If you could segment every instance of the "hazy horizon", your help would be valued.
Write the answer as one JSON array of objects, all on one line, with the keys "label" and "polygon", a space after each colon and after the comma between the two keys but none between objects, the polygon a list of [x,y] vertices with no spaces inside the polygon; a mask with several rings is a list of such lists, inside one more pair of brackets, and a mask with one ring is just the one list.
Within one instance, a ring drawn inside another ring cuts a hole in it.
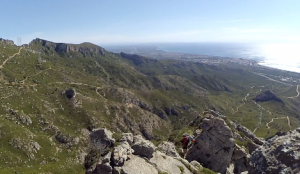
[{"label": "hazy horizon", "polygon": [[2,23],[0,27],[1,34],[0,38],[14,40],[16,44],[17,37],[21,37],[22,44],[26,44],[37,37],[55,42],[72,43],[76,43],[89,42],[100,45],[104,44],[127,43],[179,42],[217,42],[268,43],[300,43],[300,24],[297,17],[300,13],[297,8],[300,6],[300,1],[293,0],[289,1],[273,1],[269,0],[261,1],[257,0],[249,1],[243,1],[235,0],[229,1],[178,1],[180,0],[169,1],[147,0],[143,1],[131,0],[119,1],[115,0],[109,1],[91,1],[87,2],[82,0],[74,1],[68,0],[62,1],[58,4],[48,0],[44,1],[33,0],[23,1],[13,1],[3,0],[0,18]]}]

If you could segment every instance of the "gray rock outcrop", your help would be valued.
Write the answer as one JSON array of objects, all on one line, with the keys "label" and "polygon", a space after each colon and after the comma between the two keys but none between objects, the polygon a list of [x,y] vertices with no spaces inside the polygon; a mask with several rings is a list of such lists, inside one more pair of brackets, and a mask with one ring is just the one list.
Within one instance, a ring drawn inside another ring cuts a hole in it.
[{"label": "gray rock outcrop", "polygon": [[86,174],[152,174],[156,173],[173,174],[198,174],[203,168],[199,162],[193,161],[190,163],[186,160],[180,157],[176,151],[174,143],[168,142],[164,142],[159,145],[159,148],[155,147],[151,141],[146,140],[140,135],[133,136],[132,133],[122,133],[122,137],[114,144],[113,151],[105,154],[107,155],[100,154],[103,147],[102,145],[113,141],[111,137],[112,133],[105,129],[96,129],[90,135],[90,143],[92,148],[85,158],[85,162]]},{"label": "gray rock outcrop", "polygon": [[149,159],[153,156],[153,153],[156,147],[155,147],[151,141],[147,140],[146,140],[140,135],[138,135],[133,137],[134,141],[134,145],[133,143],[132,148],[134,150],[134,154],[137,155],[139,155],[145,157]]},{"label": "gray rock outcrop", "polygon": [[126,160],[127,161],[129,159],[129,155],[131,155],[134,151],[130,146],[128,143],[129,142],[122,142],[121,144],[115,147],[114,148],[112,159],[113,165],[116,166],[123,166]]},{"label": "gray rock outcrop", "polygon": [[103,154],[107,153],[109,148],[114,146],[115,140],[116,139],[112,138],[113,133],[105,128],[100,128],[102,129],[96,129],[91,132],[90,137],[90,141],[92,148],[97,149],[98,149],[102,152],[100,153]]},{"label": "gray rock outcrop", "polygon": [[263,143],[265,142],[264,139],[258,137],[251,131],[245,127],[239,124],[235,123],[235,128],[239,131],[243,133],[244,135],[250,139],[255,143],[259,145],[265,144]]},{"label": "gray rock outcrop", "polygon": [[14,45],[14,42],[12,40],[8,40],[0,38],[0,44],[13,45]]},{"label": "gray rock outcrop", "polygon": [[295,130],[286,133],[285,135],[279,136],[276,135],[265,142],[265,144],[256,149],[251,155],[250,162],[249,174],[255,174],[259,173],[272,174],[278,173],[283,174],[293,174],[300,173],[300,131]]},{"label": "gray rock outcrop", "polygon": [[171,142],[167,142],[166,141],[162,142],[162,143],[158,145],[158,149],[162,152],[169,156],[175,157],[179,157],[181,156],[177,153],[175,145]]},{"label": "gray rock outcrop", "polygon": [[189,162],[195,160],[201,163],[206,167],[211,169],[216,172],[225,173],[228,165],[231,161],[235,145],[235,142],[233,138],[233,134],[230,128],[226,124],[224,120],[220,118],[212,116],[210,116],[203,119],[200,127],[203,131],[201,133],[196,139],[196,143],[188,152],[186,157]]},{"label": "gray rock outcrop", "polygon": [[[194,166],[189,164],[188,161],[184,161],[187,163],[185,164],[181,161],[179,159],[168,156],[163,153],[159,151],[157,151],[153,154],[153,158],[150,159],[150,162],[154,164],[160,173],[177,174],[185,173],[186,174],[192,174],[192,172],[186,167],[189,166],[189,168],[195,168]],[[193,169],[196,170],[198,169]],[[183,158],[182,160],[184,160]]]},{"label": "gray rock outcrop", "polygon": [[56,43],[41,39],[37,38],[29,43],[29,45],[41,44],[46,48],[50,50],[55,50],[56,52],[63,53],[77,52],[80,53],[85,56],[92,56],[101,55],[105,55],[105,53],[104,49],[96,45],[90,43],[74,44]]},{"label": "gray rock outcrop", "polygon": [[144,159],[140,157],[133,155],[131,155],[129,156],[130,160],[125,163],[121,170],[122,174],[151,174],[158,173],[158,171],[154,166],[149,163]]},{"label": "gray rock outcrop", "polygon": [[248,170],[248,166],[249,160],[250,155],[244,149],[237,145],[234,148],[233,154],[232,157],[232,162],[234,167],[233,172],[235,174],[239,174],[243,172]]}]

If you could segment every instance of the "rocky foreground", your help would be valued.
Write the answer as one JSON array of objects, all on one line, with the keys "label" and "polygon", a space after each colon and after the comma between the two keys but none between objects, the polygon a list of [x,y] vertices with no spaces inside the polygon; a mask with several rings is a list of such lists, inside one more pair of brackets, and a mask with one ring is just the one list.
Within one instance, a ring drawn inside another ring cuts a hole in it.
[{"label": "rocky foreground", "polygon": [[[257,137],[248,129],[236,123],[227,120],[227,118],[213,111],[208,111],[204,117],[200,117],[195,119],[192,124],[199,124],[199,128],[195,132],[196,137],[196,142],[189,150],[185,160],[176,151],[175,145],[170,142],[163,142],[156,147],[151,141],[145,139],[140,135],[133,136],[131,133],[123,133],[117,142],[113,137],[113,133],[105,129],[98,129],[93,131],[90,135],[90,143],[89,152],[85,159],[86,173],[91,174],[141,174],[139,173],[150,174],[156,173],[163,174],[180,174],[184,173],[191,174],[198,174],[205,173],[203,167],[209,168],[215,172],[225,174],[233,174],[246,173],[253,174],[264,173],[268,174],[281,173],[286,173],[293,174],[300,173],[300,127],[296,130],[285,133],[280,133],[266,140]],[[245,143],[247,147],[238,145],[235,140]]]}]

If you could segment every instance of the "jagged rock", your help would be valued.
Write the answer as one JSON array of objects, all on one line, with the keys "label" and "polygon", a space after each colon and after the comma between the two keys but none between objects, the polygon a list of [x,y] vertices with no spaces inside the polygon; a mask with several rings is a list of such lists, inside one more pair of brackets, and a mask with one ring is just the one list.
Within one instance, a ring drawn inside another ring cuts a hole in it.
[{"label": "jagged rock", "polygon": [[248,154],[244,149],[237,145],[236,146],[234,149],[234,150],[232,158],[233,166],[234,166],[233,173],[236,174],[240,174],[242,172],[247,171],[248,166],[249,156],[247,156]]},{"label": "jagged rock", "polygon": [[181,156],[177,153],[175,145],[171,142],[167,142],[166,141],[162,142],[162,143],[158,145],[159,150],[167,155],[174,157],[179,157]]},{"label": "jagged rock", "polygon": [[12,40],[8,40],[0,38],[0,44],[13,45],[14,45],[14,42]]},{"label": "jagged rock", "polygon": [[227,167],[231,161],[232,156],[235,145],[235,142],[233,138],[233,134],[230,128],[226,124],[224,120],[220,118],[211,116],[213,117],[208,117],[204,118],[201,127],[203,130],[200,135],[196,139],[196,143],[188,152],[186,157],[189,162],[195,160],[201,163],[206,167],[216,172],[225,173]]},{"label": "jagged rock", "polygon": [[17,116],[20,121],[22,124],[31,125],[32,124],[32,120],[31,119],[28,115],[22,114],[18,114]]},{"label": "jagged rock", "polygon": [[158,171],[154,166],[150,164],[144,159],[140,157],[132,155],[129,155],[130,160],[126,161],[123,167],[122,168],[122,174],[153,174],[158,173]]},{"label": "jagged rock", "polygon": [[250,141],[247,145],[247,147],[249,151],[250,154],[257,149],[260,145],[257,144],[252,141]]},{"label": "jagged rock", "polygon": [[128,161],[128,155],[130,155],[134,152],[129,145],[128,142],[122,142],[121,144],[115,147],[114,148],[113,155],[112,159],[114,166],[123,166],[124,163],[127,159]]},{"label": "jagged rock", "polygon": [[285,103],[281,100],[283,99],[281,99],[277,96],[276,95],[273,91],[269,90],[266,91],[256,96],[254,99],[256,102],[264,102],[273,100],[281,103]]},{"label": "jagged rock", "polygon": [[[154,164],[161,173],[176,174],[181,174],[183,173],[188,174],[192,174],[188,168],[189,167],[195,169],[193,170],[197,170],[194,166],[190,165],[186,160],[185,164],[180,160],[179,159],[168,156],[163,153],[159,151],[157,151],[153,154],[153,158],[150,159],[150,162]],[[185,159],[179,158],[183,160]]]},{"label": "jagged rock", "polygon": [[233,155],[232,158],[233,160],[237,160],[243,158],[247,156],[247,152],[242,148],[240,146],[236,145],[236,147],[234,147]]},{"label": "jagged rock", "polygon": [[9,143],[13,148],[21,150],[31,159],[35,159],[35,157],[34,153],[37,153],[41,148],[41,146],[36,142],[32,140],[18,138],[14,138],[10,140]]},{"label": "jagged rock", "polygon": [[93,148],[102,150],[101,151],[101,154],[103,154],[107,153],[108,149],[114,145],[116,139],[112,138],[112,132],[106,129],[107,128],[103,128],[101,129],[97,129],[92,131],[90,135],[90,141],[93,147]]},{"label": "jagged rock", "polygon": [[76,92],[75,89],[69,89],[65,91],[65,93],[68,99],[69,98],[70,99],[76,96]]},{"label": "jagged rock", "polygon": [[122,138],[120,139],[120,143],[121,142],[125,141],[129,143],[129,145],[132,145],[133,143],[133,134],[131,133],[122,133]]},{"label": "jagged rock", "polygon": [[233,132],[233,135],[234,139],[237,139],[241,141],[244,141],[244,139],[239,133],[235,132]]},{"label": "jagged rock", "polygon": [[143,156],[149,159],[153,156],[153,153],[155,149],[155,147],[152,142],[144,139],[141,135],[138,135],[133,137],[134,139],[134,144],[132,146],[133,151],[134,149],[134,154],[137,155]]},{"label": "jagged rock", "polygon": [[253,141],[255,143],[259,145],[265,144],[264,143],[265,141],[261,138],[255,137],[257,136],[250,131],[250,130],[245,127],[241,125],[236,123],[236,126],[235,126],[237,130],[241,132],[247,137]]},{"label": "jagged rock", "polygon": [[30,117],[29,116],[22,113],[23,114],[18,113],[18,112],[11,109],[10,108],[10,113],[16,117],[22,124],[31,125],[32,123],[32,121]]},{"label": "jagged rock", "polygon": [[206,114],[210,115],[214,115],[213,116],[222,118],[224,120],[228,119],[227,118],[227,117],[221,114],[217,111],[211,110],[208,110],[204,111],[203,115],[208,115]]},{"label": "jagged rock", "polygon": [[265,144],[256,149],[251,155],[249,173],[252,174],[261,173],[263,172],[267,174],[282,173],[288,173],[293,174],[300,173],[300,133],[295,130],[293,131],[287,132],[287,134],[282,136],[275,136],[267,141],[266,140]]}]

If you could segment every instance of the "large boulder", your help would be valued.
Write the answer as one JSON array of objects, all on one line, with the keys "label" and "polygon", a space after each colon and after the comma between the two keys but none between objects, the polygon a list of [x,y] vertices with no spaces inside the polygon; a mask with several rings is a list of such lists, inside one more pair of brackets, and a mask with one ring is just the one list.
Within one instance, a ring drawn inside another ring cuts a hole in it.
[{"label": "large boulder", "polygon": [[175,145],[171,142],[167,142],[166,141],[162,142],[162,143],[158,145],[158,149],[162,152],[169,156],[175,157],[179,157],[181,156],[177,153]]},{"label": "large boulder", "polygon": [[234,167],[233,172],[235,174],[240,174],[240,173],[248,170],[249,157],[250,155],[241,147],[237,145],[234,148],[232,159],[232,163]]},{"label": "large boulder", "polygon": [[206,167],[216,172],[225,173],[228,166],[231,160],[235,145],[235,142],[233,138],[233,134],[230,128],[226,124],[224,120],[220,118],[212,116],[210,116],[203,119],[200,126],[203,131],[201,133],[196,139],[196,143],[188,152],[186,158],[189,162],[195,160],[202,164]]},{"label": "large boulder", "polygon": [[126,160],[127,161],[129,159],[128,155],[130,155],[134,152],[132,148],[131,150],[130,144],[129,146],[128,142],[122,142],[121,144],[115,147],[114,148],[113,155],[112,159],[114,167],[115,166],[123,166]]},{"label": "large boulder", "polygon": [[153,156],[153,153],[156,147],[154,145],[151,141],[147,140],[146,140],[140,135],[138,135],[133,137],[134,141],[134,145],[133,143],[132,148],[134,150],[134,154],[137,155],[139,155],[145,157],[149,159]]},{"label": "large boulder", "polygon": [[130,160],[125,162],[124,166],[122,167],[121,172],[123,174],[153,174],[158,173],[158,170],[152,165],[144,159],[140,157],[132,155],[129,156]]},{"label": "large boulder", "polygon": [[252,174],[263,173],[267,174],[282,173],[286,173],[293,174],[300,173],[300,131],[295,130],[286,133],[285,135],[280,136],[276,135],[265,142],[265,144],[256,149],[251,155],[249,173]]},{"label": "large boulder", "polygon": [[[181,159],[177,158],[177,159],[166,155],[163,153],[159,151],[157,151],[153,154],[153,158],[150,159],[150,162],[154,164],[157,168],[160,173],[177,174],[181,174],[183,173],[188,174],[192,174],[186,165],[188,165],[190,169],[191,168],[195,168],[192,164],[191,166],[186,160],[186,164],[185,164],[179,160]],[[197,169],[193,169],[195,170]]]},{"label": "large boulder", "polygon": [[239,124],[235,123],[234,124],[235,128],[239,131],[242,132],[245,136],[251,140],[256,144],[260,145],[264,144],[265,140],[264,142],[264,139],[257,137],[256,136],[254,133],[245,127]]},{"label": "large boulder", "polygon": [[91,148],[98,149],[100,150],[102,155],[107,153],[109,148],[114,146],[115,140],[116,139],[112,138],[113,133],[105,128],[100,128],[102,129],[96,129],[91,132],[90,136]]}]

